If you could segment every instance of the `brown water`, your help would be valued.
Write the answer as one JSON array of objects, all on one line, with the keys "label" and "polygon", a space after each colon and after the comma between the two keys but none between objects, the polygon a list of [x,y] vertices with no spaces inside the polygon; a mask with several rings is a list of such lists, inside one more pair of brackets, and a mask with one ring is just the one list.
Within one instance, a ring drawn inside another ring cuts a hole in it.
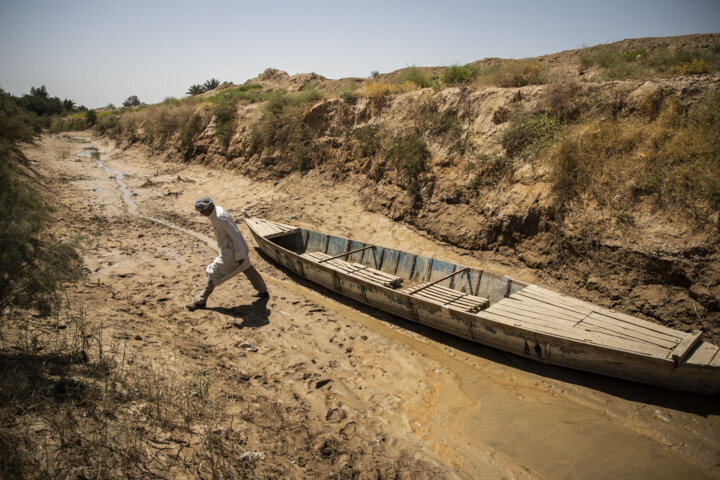
[{"label": "brown water", "polygon": [[[720,423],[717,413],[708,419],[689,413],[659,409],[674,418],[670,425],[656,414],[648,421],[640,416],[632,418],[636,406],[633,402],[593,392],[563,390],[556,385],[530,373],[498,364],[481,356],[469,354],[391,327],[387,323],[296,284],[282,281],[284,287],[302,294],[318,304],[345,316],[412,348],[451,373],[448,379],[430,371],[429,383],[436,385],[436,391],[426,396],[420,406],[411,408],[414,415],[428,422],[418,433],[436,446],[439,453],[473,477],[486,473],[485,464],[488,457],[499,456],[503,461],[515,464],[528,475],[551,479],[640,478],[720,478],[720,470],[716,465],[720,458]],[[673,435],[680,435],[682,445],[670,445]],[[685,428],[689,424],[696,424],[694,428]]]}]

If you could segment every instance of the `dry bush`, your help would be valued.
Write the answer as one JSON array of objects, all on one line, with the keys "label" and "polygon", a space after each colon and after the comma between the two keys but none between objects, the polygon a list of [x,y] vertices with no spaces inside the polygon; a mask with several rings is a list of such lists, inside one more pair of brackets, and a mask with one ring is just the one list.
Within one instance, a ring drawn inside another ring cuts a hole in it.
[{"label": "dry bush", "polygon": [[506,88],[519,87],[538,84],[543,84],[547,82],[547,73],[545,68],[538,60],[503,60],[485,69],[481,70],[478,76],[478,83],[485,85],[497,86]]},{"label": "dry bush", "polygon": [[554,190],[560,199],[566,200],[585,195],[604,206],[635,205],[641,197],[652,197],[659,206],[685,214],[702,223],[711,211],[720,209],[720,113],[720,96],[716,95],[700,102],[689,110],[685,109],[675,97],[667,97],[656,119],[651,120],[647,116],[609,120],[599,119],[590,123],[573,127],[552,152]]},{"label": "dry bush", "polygon": [[416,84],[411,82],[407,82],[400,84],[393,84],[374,81],[366,82],[360,90],[360,94],[373,100],[380,99],[390,95],[412,91],[421,88]]}]

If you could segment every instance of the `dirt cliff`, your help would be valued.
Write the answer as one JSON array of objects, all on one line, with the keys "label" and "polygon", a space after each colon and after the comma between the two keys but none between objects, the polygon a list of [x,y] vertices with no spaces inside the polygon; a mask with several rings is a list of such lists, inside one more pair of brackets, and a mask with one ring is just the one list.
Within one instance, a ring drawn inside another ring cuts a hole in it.
[{"label": "dirt cliff", "polygon": [[[329,80],[314,73],[293,76],[270,68],[244,86],[268,92],[326,93],[293,109],[269,106],[274,100],[233,104],[229,133],[222,135],[223,119],[218,106],[207,102],[194,105],[193,116],[206,122],[185,141],[178,140],[184,131],[171,132],[170,139],[144,135],[142,124],[133,136],[118,137],[126,145],[139,141],[150,145],[159,157],[231,169],[254,179],[297,179],[311,173],[361,193],[366,209],[412,226],[432,237],[474,255],[480,262],[492,258],[515,269],[527,269],[541,283],[572,295],[685,330],[701,328],[716,342],[720,333],[720,269],[718,261],[718,209],[716,180],[693,173],[679,190],[691,191],[696,183],[708,183],[709,193],[691,205],[656,189],[652,179],[627,180],[618,173],[624,168],[646,169],[642,159],[667,157],[665,146],[648,155],[644,136],[656,145],[679,125],[677,118],[691,118],[701,106],[718,107],[720,74],[667,74],[621,80],[603,80],[599,61],[582,60],[612,49],[623,59],[686,48],[714,50],[719,34],[657,39],[640,39],[526,60],[544,66],[545,83],[510,88],[475,84],[375,91],[402,75],[402,71],[380,75],[360,86],[361,79]],[[570,175],[558,165],[585,152],[562,156],[562,149],[587,149],[588,135],[606,135],[600,157],[631,141],[624,135],[641,124],[633,143],[604,174],[584,183],[562,184],[557,175]],[[281,186],[291,195],[306,195],[301,181],[288,181]],[[228,84],[204,95],[210,97],[239,87]],[[441,68],[423,69],[430,80],[443,73]],[[498,58],[476,62],[481,66],[496,65]]]}]

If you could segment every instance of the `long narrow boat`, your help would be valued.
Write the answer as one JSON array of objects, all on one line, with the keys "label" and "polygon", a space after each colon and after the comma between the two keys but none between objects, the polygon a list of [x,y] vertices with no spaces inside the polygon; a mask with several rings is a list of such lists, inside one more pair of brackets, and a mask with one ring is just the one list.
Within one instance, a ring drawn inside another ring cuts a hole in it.
[{"label": "long narrow boat", "polygon": [[720,395],[720,355],[718,346],[701,340],[700,331],[686,333],[605,308],[501,275],[444,261],[248,216],[243,212],[244,219],[261,250],[279,264],[307,279],[352,299],[404,318],[469,340],[541,362],[673,389],[709,395]]}]

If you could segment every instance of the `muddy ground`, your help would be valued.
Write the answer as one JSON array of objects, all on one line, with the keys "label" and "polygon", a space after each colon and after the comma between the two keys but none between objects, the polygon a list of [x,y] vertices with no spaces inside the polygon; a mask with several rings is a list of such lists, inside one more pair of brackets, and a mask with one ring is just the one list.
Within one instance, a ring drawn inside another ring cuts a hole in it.
[{"label": "muddy ground", "polygon": [[[367,212],[358,192],[311,173],[263,183],[207,166],[160,162],[142,147],[118,148],[109,142],[86,133],[45,137],[25,150],[58,206],[52,234],[63,238],[82,237],[85,277],[69,289],[70,302],[83,308],[91,324],[102,325],[103,342],[114,347],[117,362],[142,364],[187,378],[201,371],[212,377],[212,391],[224,399],[227,412],[221,431],[241,437],[238,453],[252,457],[255,478],[720,478],[720,409],[718,401],[539,364],[466,342],[353,303],[281,269],[252,248],[251,260],[270,286],[270,301],[256,300],[249,282],[241,275],[216,289],[205,310],[190,312],[184,308],[204,283],[204,267],[216,254],[204,239],[213,236],[206,218],[193,213],[193,201],[207,194],[239,219],[242,208],[265,218],[502,272],[524,281],[538,281],[533,272],[501,256],[476,257],[470,252],[444,246],[379,214]],[[175,462],[183,451],[198,451],[207,446],[194,440],[192,428],[181,440],[167,431],[145,445],[154,460],[146,468],[163,478],[191,476]],[[101,165],[89,155],[89,147],[99,149]],[[121,190],[117,173],[122,173],[126,191]],[[241,231],[250,239],[248,229],[240,223]]]}]

